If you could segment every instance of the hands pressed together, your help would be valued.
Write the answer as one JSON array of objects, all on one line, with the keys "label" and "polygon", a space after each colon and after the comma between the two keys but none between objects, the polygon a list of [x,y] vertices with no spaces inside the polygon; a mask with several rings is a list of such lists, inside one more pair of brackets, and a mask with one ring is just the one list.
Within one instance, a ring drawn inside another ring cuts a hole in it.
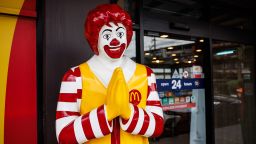
[{"label": "hands pressed together", "polygon": [[123,72],[121,68],[116,68],[109,83],[107,90],[106,106],[107,116],[108,121],[110,121],[119,116],[124,119],[129,119],[131,112],[130,106],[129,103],[129,92],[127,84],[124,77]]}]

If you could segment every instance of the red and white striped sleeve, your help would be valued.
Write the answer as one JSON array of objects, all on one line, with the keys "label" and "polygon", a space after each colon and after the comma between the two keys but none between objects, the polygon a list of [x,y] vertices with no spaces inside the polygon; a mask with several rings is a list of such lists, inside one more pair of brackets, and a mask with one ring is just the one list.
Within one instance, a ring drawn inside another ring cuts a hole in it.
[{"label": "red and white striped sleeve", "polygon": [[140,108],[130,103],[131,111],[132,109],[131,116],[128,120],[120,119],[120,124],[122,129],[125,131],[135,135],[142,135],[146,137],[156,137],[160,135],[162,133],[164,121],[163,117],[163,113],[159,97],[156,88],[156,81],[155,76],[153,72],[150,68],[146,67],[147,69],[148,89],[148,95],[145,109]]},{"label": "red and white striped sleeve", "polygon": [[91,139],[98,138],[102,137],[112,132],[112,127],[107,120],[106,114],[106,110],[105,105],[103,105],[83,115],[80,114],[80,109],[82,90],[82,82],[81,75],[79,67],[76,67],[69,70],[64,76],[62,80],[57,107],[56,114],[56,132],[57,138],[59,143],[67,144],[79,143],[83,143]]}]

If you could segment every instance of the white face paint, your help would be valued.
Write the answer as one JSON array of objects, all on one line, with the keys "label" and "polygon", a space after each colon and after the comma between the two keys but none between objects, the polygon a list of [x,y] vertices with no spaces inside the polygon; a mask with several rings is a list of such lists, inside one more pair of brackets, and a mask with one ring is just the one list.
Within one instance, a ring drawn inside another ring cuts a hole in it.
[{"label": "white face paint", "polygon": [[117,23],[117,25],[116,25],[112,22],[109,23],[110,26],[106,25],[104,25],[101,29],[99,33],[98,44],[99,56],[107,58],[111,60],[116,60],[122,57],[127,47],[127,40],[126,29],[122,23]]}]

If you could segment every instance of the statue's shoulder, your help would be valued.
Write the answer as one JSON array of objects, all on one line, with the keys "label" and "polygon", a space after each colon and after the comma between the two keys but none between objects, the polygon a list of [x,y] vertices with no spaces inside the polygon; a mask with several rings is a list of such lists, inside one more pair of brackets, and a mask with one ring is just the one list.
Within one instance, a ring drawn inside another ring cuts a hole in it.
[{"label": "statue's shoulder", "polygon": [[88,66],[87,62],[89,61],[86,61],[76,66],[74,66],[70,68],[65,72],[64,77],[64,78],[68,78],[71,77],[69,78],[74,77],[81,77],[81,69],[86,69]]},{"label": "statue's shoulder", "polygon": [[66,71],[62,79],[62,81],[74,81],[76,77],[80,77],[81,75],[80,69],[79,66],[74,66],[76,67],[73,67]]},{"label": "statue's shoulder", "polygon": [[82,63],[77,66],[78,68],[79,66],[79,69],[86,67],[88,67],[88,61],[86,61]]},{"label": "statue's shoulder", "polygon": [[142,64],[136,63],[137,67],[141,68],[142,69],[146,69],[148,75],[149,75],[154,72],[153,71],[149,66],[147,66]]},{"label": "statue's shoulder", "polygon": [[148,75],[146,76],[151,76],[151,74],[154,74],[153,70],[148,66],[138,63],[136,63],[136,69],[137,73],[139,71],[142,73]]}]

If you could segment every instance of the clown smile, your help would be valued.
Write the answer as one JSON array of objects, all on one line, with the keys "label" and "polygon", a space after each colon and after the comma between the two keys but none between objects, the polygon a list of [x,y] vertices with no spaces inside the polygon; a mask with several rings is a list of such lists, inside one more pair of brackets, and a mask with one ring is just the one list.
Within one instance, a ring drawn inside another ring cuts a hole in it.
[{"label": "clown smile", "polygon": [[118,46],[112,46],[106,45],[105,44],[104,49],[108,56],[110,56],[112,58],[120,58],[120,57],[123,53],[125,49],[126,45],[124,43]]},{"label": "clown smile", "polygon": [[120,50],[120,48],[121,44],[120,46],[110,47],[109,48],[110,50],[115,51]]}]

